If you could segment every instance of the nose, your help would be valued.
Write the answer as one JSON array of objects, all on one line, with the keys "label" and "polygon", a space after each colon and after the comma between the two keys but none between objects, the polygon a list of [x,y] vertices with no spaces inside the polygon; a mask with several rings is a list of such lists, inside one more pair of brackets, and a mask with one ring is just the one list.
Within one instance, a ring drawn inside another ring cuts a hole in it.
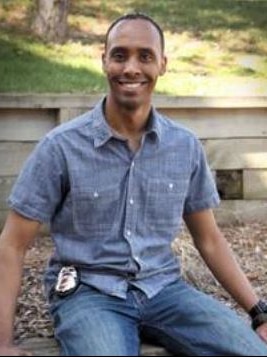
[{"label": "nose", "polygon": [[131,77],[135,77],[141,74],[141,70],[139,61],[138,60],[134,55],[133,57],[131,57],[125,62],[124,71],[124,75],[131,76]]}]

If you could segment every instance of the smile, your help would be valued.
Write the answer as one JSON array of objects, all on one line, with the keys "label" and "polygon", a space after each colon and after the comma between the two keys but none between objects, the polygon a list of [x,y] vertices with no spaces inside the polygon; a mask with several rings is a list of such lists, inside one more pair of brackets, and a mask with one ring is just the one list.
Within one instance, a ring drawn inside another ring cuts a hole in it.
[{"label": "smile", "polygon": [[124,82],[118,81],[119,85],[125,87],[123,88],[132,90],[137,89],[141,87],[147,83],[148,82]]}]

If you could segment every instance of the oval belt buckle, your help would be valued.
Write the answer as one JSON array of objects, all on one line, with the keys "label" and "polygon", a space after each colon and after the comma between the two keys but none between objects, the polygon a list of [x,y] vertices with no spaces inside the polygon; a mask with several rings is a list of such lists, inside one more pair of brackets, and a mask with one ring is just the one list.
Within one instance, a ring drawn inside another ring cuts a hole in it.
[{"label": "oval belt buckle", "polygon": [[59,296],[63,297],[68,295],[74,292],[77,288],[79,284],[79,277],[78,272],[76,268],[72,266],[68,266],[66,267],[62,267],[58,275],[57,282],[55,287],[55,291]]}]

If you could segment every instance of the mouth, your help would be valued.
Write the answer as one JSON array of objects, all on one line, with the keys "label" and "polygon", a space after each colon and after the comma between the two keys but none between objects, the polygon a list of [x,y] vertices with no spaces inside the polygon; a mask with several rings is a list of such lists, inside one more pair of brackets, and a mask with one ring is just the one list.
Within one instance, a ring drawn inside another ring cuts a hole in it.
[{"label": "mouth", "polygon": [[130,91],[137,90],[141,88],[147,84],[149,82],[145,81],[134,81],[136,82],[130,81],[124,81],[118,80],[117,82],[122,88]]}]

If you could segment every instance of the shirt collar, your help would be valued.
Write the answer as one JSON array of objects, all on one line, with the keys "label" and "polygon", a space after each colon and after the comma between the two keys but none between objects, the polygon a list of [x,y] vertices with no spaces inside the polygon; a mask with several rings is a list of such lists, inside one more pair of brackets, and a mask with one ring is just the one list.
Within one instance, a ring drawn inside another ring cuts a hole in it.
[{"label": "shirt collar", "polygon": [[104,110],[105,98],[104,98],[97,104],[92,113],[93,119],[93,126],[94,144],[96,148],[98,148],[106,144],[114,135],[105,118]]},{"label": "shirt collar", "polygon": [[154,133],[159,141],[161,141],[162,135],[162,129],[161,116],[154,106],[152,106],[152,107],[148,124],[147,133],[148,134]]},{"label": "shirt collar", "polygon": [[[94,144],[96,148],[98,148],[105,145],[110,139],[114,137],[114,133],[108,124],[105,117],[104,111],[104,107],[106,99],[105,97],[97,104],[92,113],[94,119],[93,124]],[[146,135],[151,135],[151,133],[154,133],[159,141],[161,140],[162,132],[162,127],[160,119],[160,115],[154,107],[152,107],[148,124],[148,129],[147,127]]]}]

